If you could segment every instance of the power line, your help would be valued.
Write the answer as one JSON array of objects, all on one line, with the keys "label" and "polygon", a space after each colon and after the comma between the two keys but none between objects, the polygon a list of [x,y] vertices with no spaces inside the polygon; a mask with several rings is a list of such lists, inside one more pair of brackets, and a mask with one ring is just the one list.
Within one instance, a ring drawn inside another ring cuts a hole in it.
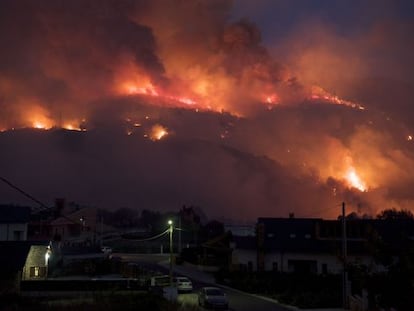
[{"label": "power line", "polygon": [[129,239],[123,238],[121,237],[122,240],[134,241],[138,242],[142,242],[146,241],[153,240],[157,239],[167,234],[167,232],[168,234],[170,230],[168,227],[168,229],[161,233],[155,236],[143,239]]},{"label": "power line", "polygon": [[42,210],[46,209],[50,209],[50,207],[48,207],[43,203],[34,197],[15,185],[5,178],[0,176],[0,180],[7,184],[8,185],[12,188],[16,190],[28,198],[40,205],[43,209],[42,209],[38,207],[38,209]]},{"label": "power line", "polygon": [[[19,187],[15,185],[11,182],[5,178],[0,176],[0,180],[2,181],[28,198],[40,205],[42,207],[33,207],[36,208],[38,212],[39,211],[49,210],[52,208],[47,206],[39,200],[34,197]],[[64,215],[60,215],[60,216],[69,221],[75,224],[80,224],[80,223]]]}]

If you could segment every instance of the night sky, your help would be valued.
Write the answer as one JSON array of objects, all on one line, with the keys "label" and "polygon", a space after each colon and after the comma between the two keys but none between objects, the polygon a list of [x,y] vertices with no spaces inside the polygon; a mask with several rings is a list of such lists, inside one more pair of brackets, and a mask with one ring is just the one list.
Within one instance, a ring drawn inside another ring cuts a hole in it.
[{"label": "night sky", "polygon": [[[114,209],[122,207],[176,211],[184,204],[198,206],[209,218],[253,221],[258,217],[286,217],[292,212],[299,217],[337,218],[341,202],[346,202],[349,212],[372,216],[386,208],[414,210],[414,52],[414,5],[412,1],[268,0],[255,1],[191,0],[0,0],[0,175],[46,204],[52,206],[55,198],[62,197],[82,205]],[[37,205],[3,182],[0,186],[0,203]]]}]

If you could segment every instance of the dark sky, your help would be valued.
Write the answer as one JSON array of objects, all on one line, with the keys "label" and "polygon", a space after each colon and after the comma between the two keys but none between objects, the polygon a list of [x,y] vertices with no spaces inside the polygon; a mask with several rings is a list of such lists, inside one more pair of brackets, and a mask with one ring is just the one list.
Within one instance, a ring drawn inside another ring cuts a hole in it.
[{"label": "dark sky", "polygon": [[[259,217],[286,216],[292,211],[298,216],[334,218],[339,214],[341,201],[347,202],[350,211],[371,215],[386,208],[403,208],[413,210],[414,160],[413,146],[414,44],[414,6],[411,1],[333,1],[167,0],[77,0],[69,1],[1,0],[0,8],[0,176],[9,180],[48,205],[52,205],[56,196],[82,204],[108,208],[130,207],[140,209],[177,210],[183,205],[197,205],[211,218],[251,221]],[[0,184],[0,203],[34,204],[6,185]]]}]

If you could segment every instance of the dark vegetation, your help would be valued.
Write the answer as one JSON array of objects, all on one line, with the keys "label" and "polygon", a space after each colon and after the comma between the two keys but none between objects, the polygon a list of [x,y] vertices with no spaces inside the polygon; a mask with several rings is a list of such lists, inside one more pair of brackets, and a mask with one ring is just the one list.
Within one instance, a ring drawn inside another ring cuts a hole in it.
[{"label": "dark vegetation", "polygon": [[369,305],[375,308],[394,308],[400,311],[413,311],[414,283],[414,242],[408,228],[413,226],[414,215],[410,211],[404,210],[389,209],[383,211],[377,215],[377,218],[394,225],[395,231],[388,233],[394,235],[391,240],[379,236],[373,231],[367,245],[375,261],[383,265],[387,270],[386,272],[373,274],[368,272],[367,267],[361,266],[353,266],[349,267],[349,273],[352,286],[353,292],[359,294],[365,289],[368,293]]},{"label": "dark vegetation", "polygon": [[302,308],[332,308],[339,307],[342,301],[341,290],[341,276],[331,275],[316,275],[290,274],[274,272],[242,272],[239,271],[231,273],[221,273],[217,275],[218,281],[232,287],[251,293],[267,296],[285,304],[292,305]]},{"label": "dark vegetation", "polygon": [[157,295],[145,293],[129,294],[110,293],[108,294],[97,294],[90,298],[75,298],[69,299],[37,298],[21,297],[17,295],[9,295],[0,297],[0,310],[8,311],[9,310],[23,311],[42,310],[59,311],[102,310],[121,310],[125,311],[132,310],[137,311],[141,310],[144,311],[148,310],[155,311],[186,311],[178,303],[170,302]]},{"label": "dark vegetation", "polygon": [[[367,291],[370,310],[388,309],[393,308],[399,311],[413,311],[414,285],[414,241],[406,228],[413,225],[414,216],[410,211],[389,209],[382,212],[375,218],[391,223],[394,230],[389,233],[391,237],[382,237],[374,230],[370,231],[366,244],[366,248],[377,264],[381,264],[387,269],[382,273],[371,273],[369,267],[362,265],[348,265],[348,277],[351,283],[352,294],[361,296],[363,291]],[[251,272],[245,271],[227,272],[221,271],[217,276],[217,280],[222,283],[248,292],[267,296],[275,299],[282,303],[304,308],[338,308],[342,306],[342,275],[291,274],[274,272]],[[350,216],[354,219],[355,215]]]}]

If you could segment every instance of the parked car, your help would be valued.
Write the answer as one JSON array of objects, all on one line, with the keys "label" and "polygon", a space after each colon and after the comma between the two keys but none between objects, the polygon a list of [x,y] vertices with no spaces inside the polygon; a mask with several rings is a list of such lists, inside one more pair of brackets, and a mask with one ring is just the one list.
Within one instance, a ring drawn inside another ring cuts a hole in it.
[{"label": "parked car", "polygon": [[229,305],[229,302],[227,296],[223,291],[223,290],[217,287],[204,287],[199,291],[198,298],[198,302],[200,306],[207,307],[221,308],[227,310]]},{"label": "parked car", "polygon": [[190,292],[193,290],[193,286],[191,280],[186,277],[181,277],[181,276],[179,277],[174,277],[173,280],[173,284],[178,288],[176,289],[180,292]]},{"label": "parked car", "polygon": [[178,289],[174,286],[170,287],[170,279],[169,275],[156,275],[158,276],[154,276],[149,279],[149,284],[148,290],[153,293],[155,293],[159,295],[163,295],[166,299],[171,300],[175,300],[177,297],[178,293]]},{"label": "parked car", "polygon": [[111,254],[112,252],[112,248],[111,248],[108,246],[102,246],[101,249],[102,252],[106,254]]},{"label": "parked car", "polygon": [[157,275],[159,276],[155,276],[151,277],[150,282],[150,286],[155,287],[165,287],[170,285],[170,280],[169,275]]}]

